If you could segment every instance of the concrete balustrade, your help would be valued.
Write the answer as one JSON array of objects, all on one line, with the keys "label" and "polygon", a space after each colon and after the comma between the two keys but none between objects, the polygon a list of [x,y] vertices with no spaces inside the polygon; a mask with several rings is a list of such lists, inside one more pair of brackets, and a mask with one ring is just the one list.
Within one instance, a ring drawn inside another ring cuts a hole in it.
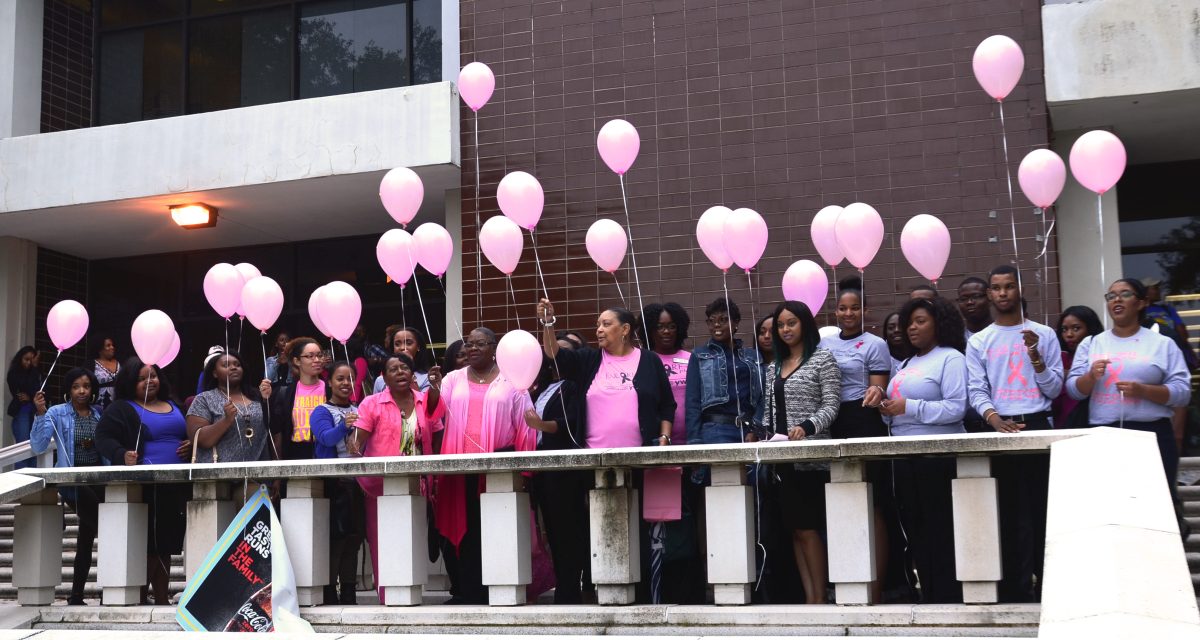
[{"label": "concrete balustrade", "polygon": [[206,556],[232,521],[238,510],[231,498],[231,487],[229,482],[208,482],[194,482],[192,499],[187,506],[187,534],[185,538],[185,576],[190,580],[200,566]]},{"label": "concrete balustrade", "polygon": [[830,481],[826,486],[826,513],[829,567],[829,579],[835,586],[835,596],[837,604],[870,604],[871,583],[877,579],[875,544],[875,523],[872,485],[865,481],[865,464],[861,461],[831,462]]},{"label": "concrete balustrade", "polygon": [[[111,484],[105,487],[105,501],[99,505],[98,528],[98,583],[102,590],[102,603],[108,605],[132,605],[140,603],[140,589],[147,584],[148,505],[142,502],[142,486],[135,484]],[[61,566],[61,558],[54,563]],[[57,536],[61,537],[61,532],[56,532]]]},{"label": "concrete balustrade", "polygon": [[705,489],[708,575],[717,604],[746,605],[755,576],[753,493],[746,483],[746,464],[830,461],[831,481],[826,487],[830,572],[839,604],[869,604],[870,583],[876,579],[872,493],[864,473],[865,462],[908,456],[955,456],[959,475],[952,485],[957,572],[967,603],[994,603],[1001,569],[996,483],[989,475],[992,456],[1051,451],[1051,485],[1042,628],[1062,637],[1101,637],[1107,620],[1128,638],[1141,628],[1164,632],[1160,637],[1200,630],[1186,564],[1152,437],[1110,429],[1091,429],[1012,434],[978,434],[823,441],[337,460],[26,470],[0,475],[0,501],[16,502],[15,579],[21,605],[49,604],[61,574],[61,511],[54,491],[58,485],[105,485],[108,496],[100,515],[100,579],[106,605],[135,603],[145,579],[146,512],[140,483],[192,482],[195,498],[189,506],[188,556],[207,550],[230,514],[228,484],[250,478],[283,478],[290,484],[281,514],[303,604],[318,603],[328,576],[328,502],[323,495],[323,478],[383,476],[385,493],[378,501],[379,577],[388,606],[419,605],[428,576],[426,502],[419,489],[421,475],[476,474],[486,477],[486,491],[480,499],[485,545],[483,576],[491,605],[523,605],[530,580],[530,510],[520,471],[595,470],[595,489],[589,492],[591,567],[600,605],[631,604],[641,575],[640,500],[634,481],[637,469],[658,466],[710,465],[713,485]]}]

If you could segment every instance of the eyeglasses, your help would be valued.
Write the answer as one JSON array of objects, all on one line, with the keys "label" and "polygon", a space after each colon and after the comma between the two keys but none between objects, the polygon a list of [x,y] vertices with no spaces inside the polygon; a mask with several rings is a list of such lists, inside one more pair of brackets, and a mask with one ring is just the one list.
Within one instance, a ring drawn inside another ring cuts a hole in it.
[{"label": "eyeglasses", "polygon": [[464,342],[464,349],[471,349],[482,350],[495,343],[491,341],[468,341]]},{"label": "eyeglasses", "polygon": [[1109,292],[1104,295],[1105,301],[1110,302],[1117,300],[1119,298],[1122,300],[1129,300],[1137,297],[1135,292],[1128,290],[1124,290],[1119,292]]},{"label": "eyeglasses", "polygon": [[971,302],[977,302],[982,301],[986,299],[986,294],[972,294],[958,297],[957,302],[961,304],[965,304]]},{"label": "eyeglasses", "polygon": [[731,320],[726,316],[712,316],[707,318],[706,319],[706,324],[711,327],[729,325]]},{"label": "eyeglasses", "polygon": [[299,358],[305,360],[314,360],[325,357],[323,353],[309,353],[307,354],[303,354],[299,355]]}]

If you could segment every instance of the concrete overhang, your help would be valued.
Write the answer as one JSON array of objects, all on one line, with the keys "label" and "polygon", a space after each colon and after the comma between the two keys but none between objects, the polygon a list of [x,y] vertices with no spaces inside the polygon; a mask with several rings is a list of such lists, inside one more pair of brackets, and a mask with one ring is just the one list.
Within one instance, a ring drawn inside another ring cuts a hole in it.
[{"label": "concrete overhang", "polygon": [[[459,111],[457,88],[450,82],[279,103],[157,120],[0,140],[0,235],[27,238],[49,248],[90,259],[375,233],[395,225],[378,201],[378,182],[387,169],[410,166],[424,179],[426,195],[418,220],[444,220],[445,192],[460,186]],[[168,205],[200,201],[220,208],[217,227],[193,230],[180,229],[169,219]]]}]

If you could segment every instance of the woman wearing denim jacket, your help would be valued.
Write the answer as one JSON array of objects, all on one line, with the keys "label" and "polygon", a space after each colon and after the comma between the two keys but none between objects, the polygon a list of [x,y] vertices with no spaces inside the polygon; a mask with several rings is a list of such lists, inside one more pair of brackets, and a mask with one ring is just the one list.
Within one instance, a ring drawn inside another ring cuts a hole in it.
[{"label": "woman wearing denim jacket", "polygon": [[[705,309],[706,320],[710,333],[710,340],[694,350],[688,364],[686,383],[686,405],[685,418],[688,444],[738,443],[744,440],[749,419],[756,414],[763,399],[759,360],[754,348],[743,348],[741,340],[734,339],[742,316],[736,303],[722,297],[713,301]],[[736,350],[737,358],[730,358],[730,354]]]},{"label": "woman wearing denim jacket", "polygon": [[[30,443],[33,452],[39,455],[48,450],[52,437],[58,449],[55,467],[93,466],[108,465],[109,461],[99,454],[95,446],[95,431],[100,418],[100,408],[96,405],[100,384],[93,373],[81,368],[74,368],[64,376],[64,383],[69,390],[65,402],[48,408],[44,392],[38,392],[34,398],[36,416],[31,430]],[[79,517],[78,545],[73,567],[72,589],[68,601],[68,605],[84,605],[83,594],[92,561],[92,549],[98,526],[98,504],[103,501],[103,493],[90,486],[84,485],[77,487],[61,487],[59,492],[64,502]]]}]

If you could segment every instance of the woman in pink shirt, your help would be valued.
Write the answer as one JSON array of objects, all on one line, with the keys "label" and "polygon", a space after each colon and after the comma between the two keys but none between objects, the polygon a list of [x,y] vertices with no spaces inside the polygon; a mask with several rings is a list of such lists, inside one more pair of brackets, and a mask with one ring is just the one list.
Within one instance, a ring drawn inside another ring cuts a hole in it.
[{"label": "woman in pink shirt", "polygon": [[[413,380],[415,365],[405,354],[394,354],[385,359],[383,375],[387,385],[384,391],[368,396],[359,407],[353,435],[347,441],[347,449],[351,454],[369,457],[382,457],[412,455],[430,455],[439,448],[445,408],[439,396],[436,383],[427,393],[416,390]],[[366,495],[366,526],[374,573],[378,576],[378,522],[377,499],[382,493],[382,477],[365,477],[358,480]],[[436,368],[429,373],[436,380],[439,373]],[[384,601],[383,589],[379,588],[380,603]]]},{"label": "woman in pink shirt", "polygon": [[[446,428],[440,449],[441,454],[488,453],[502,451],[532,451],[536,447],[537,433],[526,424],[525,413],[534,407],[527,389],[517,389],[500,373],[495,356],[497,340],[495,333],[485,328],[476,328],[464,340],[468,366],[448,374],[441,385],[441,393],[446,406]],[[487,604],[487,590],[482,584],[482,561],[479,496],[484,487],[478,475],[441,476],[438,480],[435,507],[435,521],[438,532],[447,540],[442,550],[451,582],[451,598],[448,604]]]}]

